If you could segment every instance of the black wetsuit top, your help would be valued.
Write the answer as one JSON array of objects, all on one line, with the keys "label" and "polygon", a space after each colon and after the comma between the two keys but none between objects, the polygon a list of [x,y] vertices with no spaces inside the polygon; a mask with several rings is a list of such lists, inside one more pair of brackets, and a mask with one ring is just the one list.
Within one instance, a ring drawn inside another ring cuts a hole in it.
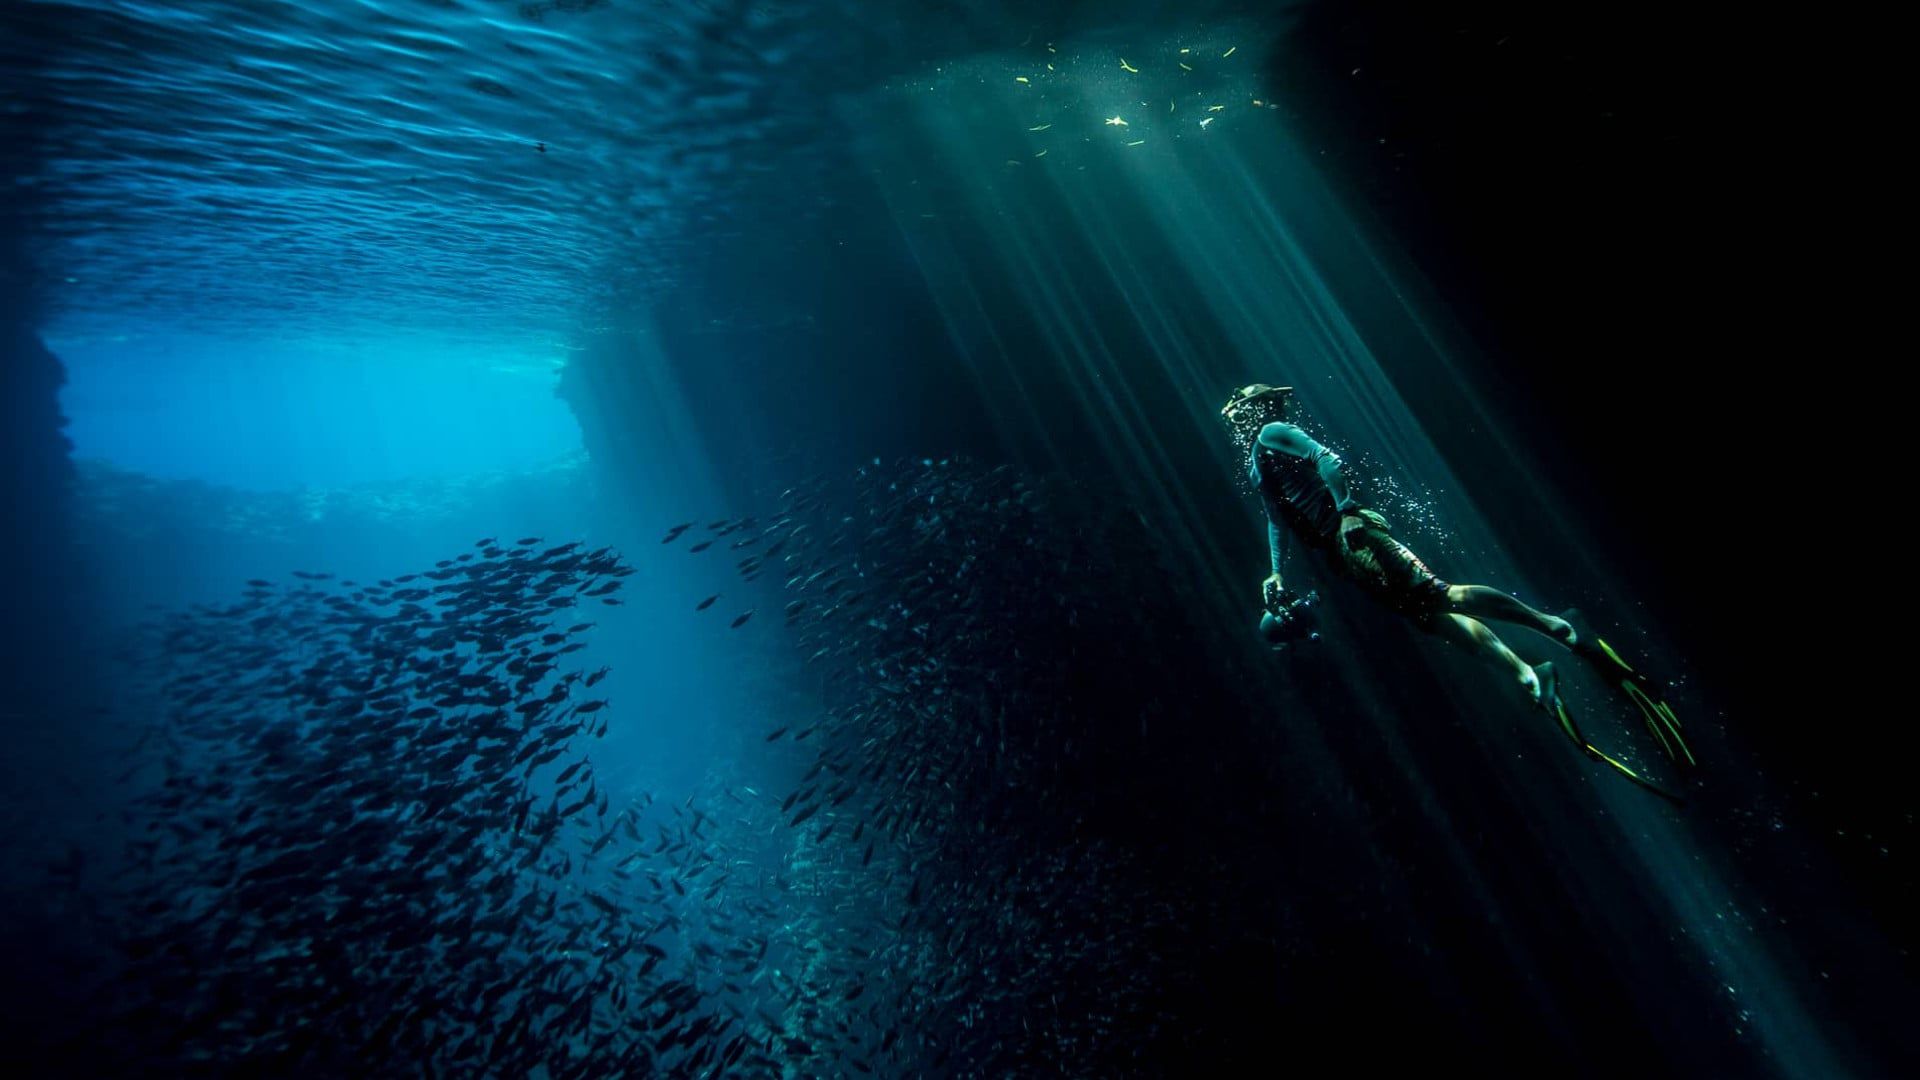
[{"label": "black wetsuit top", "polygon": [[1360,504],[1352,498],[1341,457],[1294,425],[1276,422],[1263,426],[1251,448],[1249,477],[1260,490],[1267,511],[1273,572],[1280,573],[1281,541],[1278,522],[1282,520],[1310,545],[1334,547],[1342,515],[1360,509]]}]

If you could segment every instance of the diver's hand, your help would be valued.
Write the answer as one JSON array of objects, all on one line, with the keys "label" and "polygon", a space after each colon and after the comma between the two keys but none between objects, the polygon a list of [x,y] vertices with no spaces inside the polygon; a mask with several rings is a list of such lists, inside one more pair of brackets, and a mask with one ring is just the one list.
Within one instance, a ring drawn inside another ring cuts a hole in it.
[{"label": "diver's hand", "polygon": [[1376,511],[1365,507],[1343,513],[1340,525],[1340,531],[1342,535],[1353,529],[1367,526],[1371,526],[1385,532],[1392,533],[1392,528],[1387,519]]},{"label": "diver's hand", "polygon": [[1262,592],[1263,606],[1266,611],[1277,616],[1281,615],[1285,607],[1285,595],[1281,575],[1276,573],[1267,577],[1262,584]]},{"label": "diver's hand", "polygon": [[1338,527],[1338,539],[1343,548],[1349,544],[1349,534],[1358,529],[1368,524],[1365,519],[1354,513],[1342,514]]}]

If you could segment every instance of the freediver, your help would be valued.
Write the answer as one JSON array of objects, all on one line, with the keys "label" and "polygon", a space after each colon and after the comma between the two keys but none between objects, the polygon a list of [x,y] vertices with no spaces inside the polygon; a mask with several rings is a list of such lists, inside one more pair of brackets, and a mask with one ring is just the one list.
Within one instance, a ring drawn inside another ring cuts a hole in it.
[{"label": "freediver", "polygon": [[1489,586],[1452,584],[1436,576],[1423,560],[1393,536],[1388,520],[1356,498],[1342,457],[1287,420],[1293,387],[1253,384],[1237,389],[1220,411],[1222,418],[1241,440],[1251,433],[1248,476],[1262,497],[1267,520],[1271,573],[1262,584],[1261,636],[1278,647],[1311,634],[1314,597],[1292,594],[1283,587],[1282,563],[1286,537],[1290,534],[1324,559],[1331,569],[1422,630],[1467,649],[1513,676],[1531,704],[1547,713],[1583,752],[1670,799],[1675,797],[1587,742],[1561,698],[1558,675],[1551,661],[1531,665],[1521,659],[1486,624],[1490,621],[1519,625],[1540,633],[1568,649],[1631,699],[1670,758],[1694,762],[1673,712],[1658,695],[1657,687],[1586,626],[1577,609],[1549,615]]}]

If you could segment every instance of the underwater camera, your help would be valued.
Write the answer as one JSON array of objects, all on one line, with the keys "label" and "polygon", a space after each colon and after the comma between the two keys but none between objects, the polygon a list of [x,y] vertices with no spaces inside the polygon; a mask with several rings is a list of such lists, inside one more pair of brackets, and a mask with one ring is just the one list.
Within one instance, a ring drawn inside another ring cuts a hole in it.
[{"label": "underwater camera", "polygon": [[1278,603],[1262,614],[1258,631],[1263,639],[1272,649],[1282,649],[1294,643],[1318,641],[1320,637],[1318,626],[1317,592],[1309,592],[1303,595],[1281,594]]}]

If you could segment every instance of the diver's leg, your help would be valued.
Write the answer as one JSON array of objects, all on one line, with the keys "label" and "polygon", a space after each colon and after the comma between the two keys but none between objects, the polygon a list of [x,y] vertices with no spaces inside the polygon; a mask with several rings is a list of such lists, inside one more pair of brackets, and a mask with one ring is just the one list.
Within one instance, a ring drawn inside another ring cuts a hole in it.
[{"label": "diver's leg", "polygon": [[1557,693],[1557,678],[1551,664],[1532,666],[1521,659],[1489,628],[1475,616],[1476,610],[1458,610],[1465,607],[1487,611],[1487,617],[1533,625],[1551,634],[1552,619],[1502,592],[1478,586],[1452,586],[1435,576],[1423,561],[1379,524],[1378,516],[1351,515],[1343,524],[1340,538],[1346,574],[1385,602],[1415,620],[1417,625],[1510,671],[1536,705],[1556,714],[1562,711]]},{"label": "diver's leg", "polygon": [[[1486,586],[1449,584],[1436,577],[1423,560],[1379,523],[1377,514],[1371,519],[1355,514],[1343,519],[1340,542],[1349,576],[1392,597],[1391,605],[1435,619],[1442,613],[1460,616],[1477,625],[1483,620],[1513,623],[1539,631],[1571,649],[1574,634],[1569,622],[1536,610],[1507,593]],[[1451,636],[1453,631],[1439,625],[1442,636]],[[1482,625],[1479,632],[1491,633]]]},{"label": "diver's leg", "polygon": [[1526,691],[1530,700],[1539,704],[1542,684],[1533,667],[1523,661],[1489,628],[1478,620],[1461,614],[1441,613],[1423,621],[1422,626],[1434,634],[1467,650],[1510,672]]},{"label": "diver's leg", "polygon": [[1573,628],[1566,620],[1537,610],[1505,592],[1490,587],[1477,585],[1450,585],[1446,594],[1446,611],[1475,618],[1512,623],[1533,629],[1568,647],[1572,646]]},{"label": "diver's leg", "polygon": [[1551,661],[1529,666],[1514,654],[1488,627],[1471,617],[1450,613],[1438,613],[1419,622],[1423,628],[1489,659],[1512,672],[1525,690],[1531,703],[1546,712],[1576,745],[1589,749],[1573,718],[1565,707],[1559,691],[1559,677]]},{"label": "diver's leg", "polygon": [[[1663,700],[1653,681],[1630,666],[1606,641],[1586,629],[1579,630],[1564,616],[1549,616],[1494,588],[1472,585],[1451,585],[1446,589],[1444,611],[1522,625],[1541,632],[1578,655],[1611,684],[1623,692],[1640,711],[1648,728],[1672,760],[1693,763],[1694,758],[1682,735],[1678,718]],[[1581,617],[1571,609],[1564,615]]]}]

